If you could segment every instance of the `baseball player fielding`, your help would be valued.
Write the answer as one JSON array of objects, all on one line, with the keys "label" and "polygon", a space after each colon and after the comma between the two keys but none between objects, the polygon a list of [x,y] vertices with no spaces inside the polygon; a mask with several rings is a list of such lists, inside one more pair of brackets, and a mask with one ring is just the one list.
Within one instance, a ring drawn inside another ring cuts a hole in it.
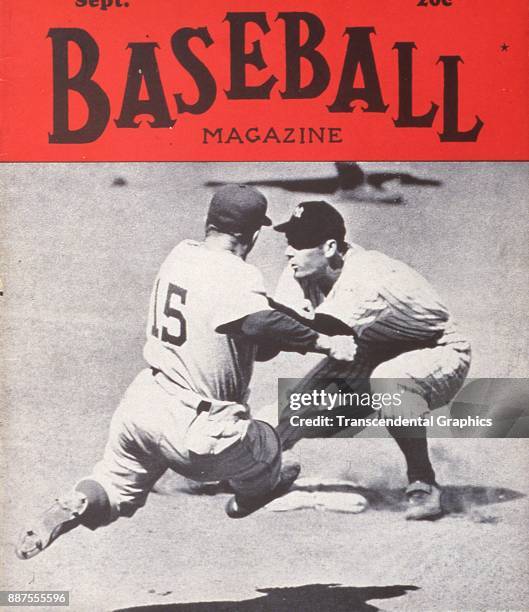
[{"label": "baseball player fielding", "polygon": [[[322,388],[322,379],[343,384],[348,391],[358,391],[367,383],[371,393],[401,393],[403,398],[400,406],[393,405],[380,407],[381,416],[417,418],[451,401],[464,382],[470,366],[470,347],[441,299],[425,278],[405,264],[378,252],[347,242],[344,221],[339,212],[324,200],[299,203],[288,221],[274,227],[287,238],[286,256],[289,261],[278,283],[275,300],[298,313],[300,320],[309,320],[314,329],[328,333],[344,333],[344,327],[357,337],[358,349],[354,362],[345,364],[326,358],[310,372],[293,391],[303,393]],[[428,455],[426,430],[424,426],[406,427],[388,426],[389,430],[405,457],[409,482],[406,492],[408,501],[407,519],[432,519],[442,514],[441,491]],[[288,417],[288,411],[284,410],[277,429],[284,449],[292,447],[300,438],[330,435],[329,427],[293,427]],[[344,414],[363,418],[372,411],[371,407],[358,406],[351,415],[351,407],[343,407]],[[318,414],[318,407],[309,405],[296,412],[301,418]],[[346,423],[347,419],[337,419],[337,423]],[[332,433],[341,430],[339,425]]]}]

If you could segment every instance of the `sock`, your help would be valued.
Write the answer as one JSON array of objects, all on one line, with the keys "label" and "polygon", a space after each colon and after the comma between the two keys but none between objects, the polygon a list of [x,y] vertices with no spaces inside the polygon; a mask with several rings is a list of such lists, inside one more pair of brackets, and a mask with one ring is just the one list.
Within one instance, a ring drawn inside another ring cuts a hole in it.
[{"label": "sock", "polygon": [[427,440],[426,428],[421,426],[415,427],[388,427],[389,432],[395,440],[406,458],[408,479],[410,483],[420,480],[428,484],[435,484],[435,473],[429,460]]}]

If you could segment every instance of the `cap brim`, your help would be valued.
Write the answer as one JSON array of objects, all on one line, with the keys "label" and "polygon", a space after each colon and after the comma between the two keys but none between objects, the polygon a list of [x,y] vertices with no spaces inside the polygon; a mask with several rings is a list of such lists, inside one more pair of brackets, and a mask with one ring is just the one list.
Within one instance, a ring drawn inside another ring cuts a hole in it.
[{"label": "cap brim", "polygon": [[272,225],[272,221],[269,217],[265,215],[264,219],[262,221],[261,225],[264,226],[270,226]]},{"label": "cap brim", "polygon": [[290,220],[286,222],[282,223],[275,226],[274,227],[273,229],[281,233],[286,233],[287,229],[288,230],[290,224]]}]

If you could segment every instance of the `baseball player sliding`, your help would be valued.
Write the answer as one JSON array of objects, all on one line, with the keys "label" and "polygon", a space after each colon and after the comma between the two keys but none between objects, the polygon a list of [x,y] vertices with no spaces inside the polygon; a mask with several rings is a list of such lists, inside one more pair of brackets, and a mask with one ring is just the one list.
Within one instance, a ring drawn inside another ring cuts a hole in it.
[{"label": "baseball player sliding", "polygon": [[[310,372],[295,391],[304,392],[323,388],[318,379],[346,379],[347,390],[354,391],[367,382],[372,393],[403,393],[400,407],[393,403],[380,409],[382,417],[418,417],[449,402],[461,387],[470,367],[470,346],[459,333],[445,306],[427,281],[410,267],[379,252],[366,250],[357,245],[345,243],[346,232],[343,218],[338,211],[325,201],[299,203],[288,221],[274,228],[286,235],[288,264],[279,281],[275,300],[296,311],[300,317],[312,319],[312,327],[326,333],[344,333],[344,325],[356,335],[358,348],[354,362],[345,364],[325,359]],[[409,483],[406,492],[409,504],[406,514],[407,519],[429,519],[442,514],[441,492],[428,456],[426,428],[419,427],[387,427],[406,458]],[[302,436],[329,435],[329,428],[292,427],[285,410],[277,428],[284,449],[289,448]],[[317,414],[317,408],[310,406],[295,413],[307,417]],[[358,406],[355,414],[350,416],[365,417],[365,408]]]},{"label": "baseball player sliding", "polygon": [[153,287],[148,318],[144,356],[149,367],[141,371],[129,387],[112,419],[103,458],[88,477],[83,479],[68,493],[57,500],[21,534],[15,551],[22,560],[33,557],[63,534],[82,524],[92,529],[108,524],[121,516],[131,516],[143,505],[154,483],[168,468],[197,481],[228,480],[235,493],[226,506],[227,515],[235,519],[247,516],[287,490],[299,474],[299,463],[282,463],[280,440],[273,427],[264,422],[252,419],[247,404],[248,389],[258,345],[276,339],[281,350],[303,353],[309,351],[324,353],[336,359],[353,360],[357,348],[349,336],[331,337],[315,332],[292,318],[270,307],[260,272],[245,261],[264,225],[272,225],[266,214],[267,201],[261,193],[251,187],[229,184],[215,192],[208,210],[204,243],[186,240],[176,246],[162,265]]}]

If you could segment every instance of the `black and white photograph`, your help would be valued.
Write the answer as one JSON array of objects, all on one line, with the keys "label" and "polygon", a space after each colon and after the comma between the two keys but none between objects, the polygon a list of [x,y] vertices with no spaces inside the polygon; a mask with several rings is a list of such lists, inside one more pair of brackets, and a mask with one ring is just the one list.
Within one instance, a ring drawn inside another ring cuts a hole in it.
[{"label": "black and white photograph", "polygon": [[[68,606],[74,611],[303,612],[399,610],[529,610],[529,445],[528,216],[529,166],[527,162],[256,162],[1,163],[0,350],[2,498],[0,590],[12,592],[68,592]],[[42,598],[41,609],[56,609]]]}]

